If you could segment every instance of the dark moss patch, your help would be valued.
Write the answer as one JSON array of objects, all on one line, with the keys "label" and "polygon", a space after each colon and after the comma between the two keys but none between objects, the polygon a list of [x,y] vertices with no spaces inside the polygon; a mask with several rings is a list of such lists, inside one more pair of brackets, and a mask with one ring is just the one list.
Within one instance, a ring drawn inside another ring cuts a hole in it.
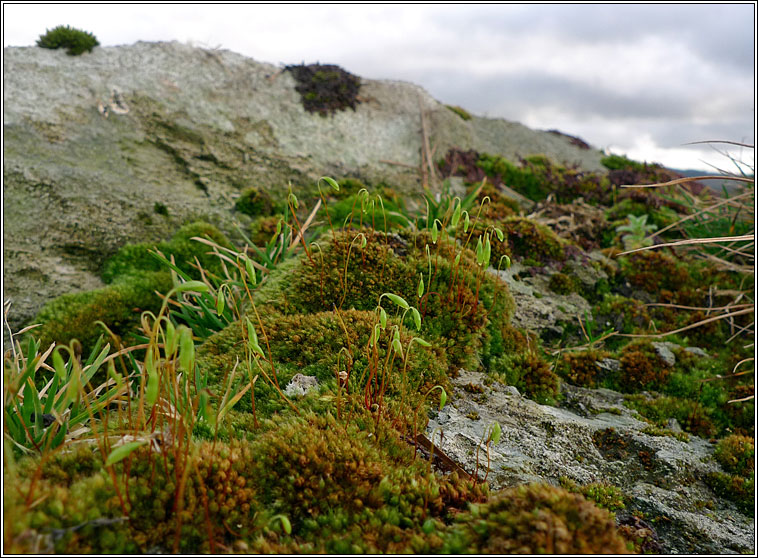
[{"label": "dark moss patch", "polygon": [[304,108],[309,112],[317,112],[323,117],[348,108],[355,110],[359,101],[358,96],[361,83],[360,78],[349,73],[338,66],[316,64],[306,65],[286,65],[285,70],[291,72],[297,83],[296,90],[300,93]]}]

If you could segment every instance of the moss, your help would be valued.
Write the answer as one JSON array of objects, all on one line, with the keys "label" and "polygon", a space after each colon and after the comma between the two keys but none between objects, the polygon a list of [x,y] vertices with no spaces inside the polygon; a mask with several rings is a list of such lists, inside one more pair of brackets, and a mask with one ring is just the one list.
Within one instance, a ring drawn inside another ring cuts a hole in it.
[{"label": "moss", "polygon": [[519,352],[514,355],[501,357],[495,361],[492,367],[493,372],[505,374],[505,379],[508,385],[513,385],[523,394],[541,403],[554,403],[558,394],[559,380],[548,363],[543,360],[535,351]]},{"label": "moss", "polygon": [[284,219],[279,215],[274,216],[263,216],[255,219],[249,226],[249,237],[255,246],[261,247],[267,245],[277,233],[277,229],[283,230],[283,226],[278,225]]},{"label": "moss", "polygon": [[459,117],[465,121],[471,120],[471,114],[464,109],[459,106],[445,105],[447,109],[458,115]]},{"label": "moss", "polygon": [[603,157],[601,160],[601,164],[610,170],[621,170],[628,169],[641,171],[646,167],[646,163],[641,163],[634,161],[623,155],[612,154]]},{"label": "moss", "polygon": [[643,433],[653,436],[668,436],[676,439],[685,443],[689,441],[690,436],[685,432],[675,432],[668,428],[664,428],[657,426],[652,425],[648,425],[640,431]]},{"label": "moss", "polygon": [[[351,392],[364,394],[370,362],[367,347],[369,336],[378,320],[373,312],[350,310],[339,312],[323,312],[301,315],[268,315],[263,318],[263,328],[257,332],[267,355],[270,349],[279,384],[283,388],[296,373],[317,377],[325,393],[330,393],[330,403],[321,406],[335,412],[336,376],[338,366],[349,373],[348,385]],[[212,337],[198,350],[198,365],[209,374],[214,384],[221,386],[237,361],[246,363],[245,346],[239,324],[234,324]],[[448,366],[444,351],[414,344],[408,356],[406,379],[410,387],[406,403],[417,405],[420,401],[420,394],[439,384],[449,389]],[[387,369],[386,393],[387,399],[397,397],[402,393],[402,363],[399,358],[392,360],[385,366],[386,349],[389,344],[388,333],[384,333],[379,340],[379,374]],[[256,411],[259,419],[287,409],[287,404],[262,376],[255,384]],[[252,400],[246,397],[236,407],[241,411],[252,412]],[[399,337],[405,349],[410,341],[410,334],[404,330]],[[248,381],[247,372],[243,372],[237,381],[244,383]],[[338,352],[343,346],[350,357]],[[389,320],[388,329],[397,322]],[[266,363],[267,373],[272,373]],[[252,373],[259,373],[256,367]]]},{"label": "moss", "polygon": [[[551,261],[562,261],[566,259],[564,247],[566,242],[559,238],[552,230],[547,227],[527,218],[513,216],[507,218],[499,225],[505,235],[505,241],[508,247],[507,253],[513,258],[520,260],[528,258],[534,259],[542,263],[547,263]],[[493,247],[493,262],[495,254],[500,255],[494,249],[499,243],[494,243]]]},{"label": "moss", "polygon": [[431,538],[421,536],[442,529],[444,523],[435,519],[444,519],[470,502],[482,501],[487,494],[483,486],[459,480],[456,476],[440,477],[430,473],[423,461],[413,459],[413,451],[392,430],[382,427],[363,429],[355,422],[346,425],[329,417],[308,416],[283,422],[277,431],[263,436],[255,444],[256,485],[261,488],[261,502],[274,512],[287,514],[292,524],[293,536],[305,542],[308,548],[330,553],[351,552],[392,552],[429,550]]},{"label": "moss", "polygon": [[556,366],[557,373],[572,384],[584,387],[593,388],[600,384],[603,379],[601,369],[596,365],[599,361],[609,357],[609,352],[591,350],[577,353],[566,353],[561,356]]},{"label": "moss", "polygon": [[268,193],[256,187],[252,187],[245,190],[240,197],[235,203],[236,210],[250,216],[270,216],[274,209],[273,201]]},{"label": "moss", "polygon": [[755,517],[755,493],[754,472],[747,478],[737,475],[731,475],[718,472],[712,472],[707,475],[705,479],[706,482],[718,496],[733,501],[739,510],[750,517]]},{"label": "moss", "polygon": [[754,439],[750,437],[738,435],[731,435],[721,440],[718,444],[714,453],[715,459],[719,462],[726,472],[745,477],[747,477],[754,473],[755,468],[754,461]]},{"label": "moss", "polygon": [[[385,238],[384,234],[364,230],[367,245],[361,249],[361,240],[356,231],[346,231],[320,241],[321,251],[314,250],[311,260],[304,255],[282,274],[279,282],[272,282],[257,295],[278,311],[286,314],[316,312],[338,307],[374,311],[382,293],[395,293],[418,308],[422,316],[421,337],[446,350],[452,367],[473,366],[477,361],[477,353],[501,327],[509,322],[513,312],[513,300],[501,279],[485,274],[477,275],[473,252],[464,249],[458,269],[451,264],[448,243],[445,248],[438,248],[430,242],[433,271],[431,279],[423,245],[425,238],[420,234],[415,248],[408,239],[392,235]],[[425,293],[420,300],[417,293],[421,273],[425,276]],[[390,313],[398,309],[384,298],[383,304]],[[405,325],[410,326],[411,322],[409,314]],[[347,267],[347,282],[344,274]]]},{"label": "moss", "polygon": [[228,239],[213,225],[203,222],[194,222],[182,226],[172,237],[170,241],[153,244],[146,243],[134,244],[127,244],[105,263],[102,274],[103,280],[107,283],[111,283],[122,277],[146,271],[165,271],[167,267],[149,254],[150,250],[157,249],[167,257],[173,255],[177,266],[185,272],[199,279],[199,274],[193,266],[196,257],[205,270],[220,274],[221,269],[218,257],[207,254],[210,250],[208,246],[190,239],[194,237],[209,238],[220,245],[228,248],[232,247]]},{"label": "moss", "polygon": [[35,333],[45,347],[53,342],[67,344],[74,338],[81,343],[83,352],[87,355],[101,335],[107,335],[106,331],[95,322],[102,321],[117,335],[126,338],[139,322],[141,311],[159,309],[162,300],[155,291],[164,293],[171,289],[172,283],[170,274],[166,271],[127,276],[118,282],[100,289],[78,293],[63,295],[46,304],[36,316],[34,322],[43,324]]},{"label": "moss", "polygon": [[659,251],[649,250],[633,254],[620,260],[622,274],[632,285],[640,288],[652,294],[658,293],[662,290],[677,291],[689,284],[690,277],[685,265],[677,262],[674,258]]},{"label": "moss", "polygon": [[621,373],[618,386],[622,391],[631,392],[646,389],[657,389],[665,384],[672,370],[658,354],[649,342],[635,342],[624,347],[621,352]]},{"label": "moss", "polygon": [[160,202],[155,202],[153,209],[155,214],[161,215],[165,217],[169,217],[169,212],[167,206],[164,204]]},{"label": "moss", "polygon": [[708,409],[698,402],[680,398],[664,396],[649,399],[642,395],[626,396],[626,405],[652,421],[659,426],[665,426],[671,418],[675,418],[685,432],[707,438],[714,434],[716,430]]},{"label": "moss", "polygon": [[612,512],[626,508],[626,497],[621,489],[613,485],[601,483],[591,483],[580,486],[566,477],[561,477],[560,482],[561,486],[570,492],[581,494],[588,500],[593,501],[599,507]]},{"label": "moss", "polygon": [[568,295],[576,291],[576,284],[574,279],[568,275],[560,272],[557,272],[551,275],[548,286],[550,290],[558,294],[564,295]]},{"label": "moss", "polygon": [[651,320],[644,304],[637,299],[629,298],[619,295],[606,294],[602,301],[593,308],[593,315],[596,322],[613,327],[616,332],[627,334],[645,332]]},{"label": "moss", "polygon": [[325,117],[338,111],[350,108],[354,110],[359,102],[358,95],[361,84],[360,78],[355,76],[335,65],[323,65],[317,64],[305,65],[286,65],[285,70],[291,72],[297,83],[296,90],[300,93],[304,108],[309,112],[316,112]]},{"label": "moss", "polygon": [[487,503],[476,506],[469,512],[457,516],[455,522],[445,537],[442,553],[515,554],[628,553],[626,543],[617,532],[612,516],[581,496],[556,487],[532,484],[508,489],[493,495]]}]

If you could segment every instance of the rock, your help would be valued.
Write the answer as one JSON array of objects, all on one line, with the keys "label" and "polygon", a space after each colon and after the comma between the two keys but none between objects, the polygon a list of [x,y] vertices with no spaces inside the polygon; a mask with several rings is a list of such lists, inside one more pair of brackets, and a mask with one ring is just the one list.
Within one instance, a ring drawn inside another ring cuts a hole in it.
[{"label": "rock", "polygon": [[[557,483],[562,476],[580,484],[603,482],[619,486],[632,500],[627,512],[642,511],[646,521],[654,523],[664,553],[730,553],[751,551],[754,538],[754,522],[737,511],[732,503],[714,494],[702,480],[709,472],[719,470],[712,457],[714,447],[707,441],[692,435],[687,442],[668,436],[653,436],[644,432],[648,424],[637,419],[637,414],[624,406],[622,394],[606,389],[586,389],[563,384],[562,389],[564,401],[560,407],[545,406],[513,394],[504,386],[494,382],[485,393],[474,397],[462,388],[469,383],[485,383],[483,374],[463,370],[454,381],[454,393],[444,412],[431,419],[428,426],[428,436],[440,427],[444,434],[440,449],[471,473],[486,474],[492,488],[498,489],[533,481]],[[484,443],[486,429],[496,421],[503,428],[499,443],[488,450]],[[481,420],[473,421],[466,417],[475,412]],[[703,513],[702,507],[708,505],[713,513]]]},{"label": "rock", "polygon": [[709,356],[703,349],[696,347],[687,347],[686,346],[685,351],[696,356],[702,357],[704,358],[708,358]]},{"label": "rock", "polygon": [[667,428],[673,432],[676,433],[681,433],[682,429],[678,422],[676,418],[672,418],[667,421]]},{"label": "rock", "polygon": [[298,373],[293,376],[289,383],[285,386],[284,393],[288,396],[294,396],[296,395],[301,396],[318,389],[319,382],[315,376],[308,376]]},{"label": "rock", "polygon": [[[420,193],[421,109],[425,112],[430,140],[440,155],[452,146],[502,155],[512,160],[538,152],[586,170],[602,170],[600,150],[579,148],[566,137],[532,130],[516,122],[476,117],[466,122],[419,87],[407,82],[362,80],[360,105],[327,117],[305,111],[291,73],[229,51],[198,48],[176,42],[156,43],[139,42],[130,46],[101,47],[83,56],[67,56],[64,51],[29,47],[4,48],[4,297],[14,300],[10,323],[14,330],[29,321],[45,302],[63,293],[103,286],[98,274],[104,261],[126,242],[156,242],[168,238],[184,220],[202,218],[232,233],[234,220],[247,218],[233,213],[234,201],[251,184],[270,192],[274,199],[283,199],[290,181],[297,193],[310,190],[319,176],[354,177],[375,184],[382,180],[405,192]],[[165,204],[169,216],[155,213],[155,203]]]},{"label": "rock", "polygon": [[665,362],[667,366],[672,367],[676,364],[676,358],[674,353],[672,352],[672,348],[676,348],[679,347],[675,344],[666,342],[653,342],[651,343],[659,357]]}]

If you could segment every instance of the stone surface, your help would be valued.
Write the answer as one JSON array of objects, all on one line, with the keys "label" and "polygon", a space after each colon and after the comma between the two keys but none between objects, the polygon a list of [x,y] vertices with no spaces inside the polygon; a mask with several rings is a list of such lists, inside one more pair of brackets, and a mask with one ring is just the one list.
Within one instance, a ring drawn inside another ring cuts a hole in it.
[{"label": "stone surface", "polygon": [[[402,190],[420,192],[421,111],[425,111],[431,144],[439,157],[452,146],[515,157],[541,153],[591,171],[600,169],[601,151],[577,148],[567,137],[532,130],[515,122],[475,117],[466,122],[417,86],[407,82],[362,80],[359,107],[326,118],[305,111],[290,73],[229,51],[203,49],[175,42],[138,44],[99,48],[79,56],[67,56],[64,51],[30,47],[4,48],[4,187],[3,191],[5,296],[13,300],[10,322],[16,328],[27,322],[46,301],[63,293],[100,287],[99,271],[103,261],[126,242],[163,240],[188,219],[206,219],[231,233],[234,219],[246,219],[231,210],[242,189],[255,185],[283,198],[291,181],[295,190],[312,192],[319,176],[358,177],[371,184],[383,180]],[[167,206],[169,217],[154,212],[156,201]]]},{"label": "stone surface", "polygon": [[[624,407],[624,395],[605,389],[586,389],[563,384],[562,389],[564,400],[560,407],[545,406],[515,394],[506,387],[494,382],[483,394],[471,394],[463,388],[470,383],[485,384],[485,374],[462,370],[455,380],[454,396],[444,409],[433,416],[426,433],[450,457],[471,473],[486,474],[491,487],[497,489],[534,481],[557,484],[563,476],[579,484],[602,482],[618,486],[632,500],[628,509],[643,511],[646,520],[654,525],[665,553],[741,553],[752,549],[755,533],[754,522],[737,511],[733,504],[716,496],[702,480],[707,473],[722,470],[712,457],[714,445],[693,435],[686,442],[667,436],[653,436],[643,432],[648,425],[633,411]],[[486,431],[496,421],[502,428],[500,442],[486,450]]]}]

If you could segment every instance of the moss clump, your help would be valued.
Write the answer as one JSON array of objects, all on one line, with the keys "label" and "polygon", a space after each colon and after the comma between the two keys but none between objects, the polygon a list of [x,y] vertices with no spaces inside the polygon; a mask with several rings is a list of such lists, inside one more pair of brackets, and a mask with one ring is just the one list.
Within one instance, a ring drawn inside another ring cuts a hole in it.
[{"label": "moss clump", "polygon": [[452,105],[445,105],[447,109],[458,115],[459,117],[465,121],[469,121],[472,117],[471,114],[461,107]]},{"label": "moss clump", "polygon": [[280,224],[282,217],[278,215],[274,216],[265,216],[256,218],[249,226],[249,237],[255,246],[261,247],[267,245],[272,238],[277,234],[277,230],[283,230],[283,226]]},{"label": "moss clump", "polygon": [[226,236],[213,225],[203,222],[194,222],[182,226],[173,236],[170,240],[153,244],[148,243],[128,244],[123,247],[103,265],[102,279],[107,283],[111,283],[122,277],[148,271],[165,271],[166,267],[149,253],[156,248],[168,258],[173,255],[177,266],[185,272],[194,277],[199,279],[199,274],[194,266],[196,257],[203,268],[213,273],[221,273],[219,258],[209,253],[210,247],[191,239],[195,237],[208,238],[222,246],[233,248]]},{"label": "moss clump", "polygon": [[551,275],[548,286],[555,293],[563,295],[568,295],[576,291],[576,284],[574,279],[568,275],[560,272],[557,272]]},{"label": "moss clump", "polygon": [[579,486],[573,481],[565,477],[561,477],[560,482],[561,486],[571,492],[581,494],[587,499],[595,502],[597,506],[612,512],[626,508],[626,498],[622,490],[617,486],[601,483],[592,483]]},{"label": "moss clump", "polygon": [[618,534],[612,517],[608,511],[600,509],[580,495],[571,493],[563,489],[546,485],[534,484],[508,489],[496,494],[485,504],[476,506],[469,512],[458,515],[446,538],[442,553],[513,554],[557,554],[610,553],[625,554],[629,553],[624,539]]},{"label": "moss clump", "polygon": [[268,216],[273,212],[274,206],[270,195],[266,192],[255,187],[252,187],[245,190],[240,197],[235,203],[236,210],[250,216]]},{"label": "moss clump", "polygon": [[716,459],[728,473],[736,474],[740,476],[747,477],[754,473],[754,438],[740,435],[730,435],[720,441],[714,453]]},{"label": "moss clump", "polygon": [[670,256],[659,251],[649,250],[633,254],[620,260],[622,274],[632,285],[640,288],[652,294],[660,293],[660,290],[677,291],[688,285],[690,281],[690,277],[685,265],[678,262]]},{"label": "moss clump", "polygon": [[657,389],[665,384],[672,370],[658,354],[649,342],[636,342],[623,347],[621,354],[621,374],[618,381],[620,390],[628,392],[649,389]]},{"label": "moss clump", "polygon": [[577,353],[567,353],[562,355],[556,367],[559,375],[567,380],[572,384],[584,387],[593,388],[602,383],[601,370],[598,366],[598,362],[610,356],[608,352],[591,350]]},{"label": "moss clump", "polygon": [[528,351],[509,356],[504,356],[496,360],[492,367],[493,372],[504,373],[507,384],[514,386],[528,397],[542,403],[554,403],[559,390],[559,379],[553,371],[551,366],[534,351]]},{"label": "moss clump", "polygon": [[726,499],[733,501],[739,510],[743,513],[751,517],[755,517],[755,492],[754,471],[748,478],[737,475],[731,475],[718,472],[712,472],[707,475],[705,479],[706,483],[710,486],[717,495]]},{"label": "moss clump", "polygon": [[306,65],[286,65],[285,70],[291,72],[297,83],[296,90],[300,93],[304,108],[309,112],[316,112],[325,117],[338,111],[350,108],[354,110],[359,101],[358,96],[361,83],[360,78],[349,73],[335,65],[322,65],[318,64]]},{"label": "moss clump", "polygon": [[[508,247],[508,252],[511,257],[519,260],[526,259],[533,259],[545,264],[551,261],[562,261],[566,259],[564,248],[565,242],[547,227],[527,218],[514,216],[507,218],[499,225],[505,235],[505,242]],[[493,248],[500,243],[493,243]],[[493,256],[496,254],[493,249]]]},{"label": "moss clump", "polygon": [[442,542],[432,533],[443,528],[442,520],[471,502],[482,501],[486,495],[484,486],[460,480],[456,476],[439,477],[429,472],[427,464],[420,460],[413,461],[413,450],[393,431],[379,424],[375,429],[371,418],[364,429],[356,421],[346,425],[330,417],[311,416],[284,421],[276,431],[264,435],[253,445],[258,458],[254,461],[256,484],[260,489],[261,503],[272,512],[287,514],[292,524],[292,536],[306,544],[303,548],[330,553],[428,551]]},{"label": "moss clump", "polygon": [[[310,260],[304,255],[280,276],[284,279],[264,287],[257,296],[279,312],[286,314],[299,314],[329,310],[334,307],[373,311],[383,293],[392,293],[400,296],[419,309],[422,318],[421,337],[439,347],[446,349],[451,368],[476,365],[478,352],[501,327],[509,322],[513,312],[513,300],[501,279],[486,274],[478,275],[474,264],[475,256],[470,250],[463,250],[458,268],[453,265],[448,241],[443,249],[429,241],[433,272],[431,278],[424,248],[425,235],[417,235],[415,248],[410,239],[394,235],[387,236],[364,229],[366,245],[362,247],[362,239],[357,231],[338,232],[334,237],[328,236],[320,242],[321,251],[314,250]],[[425,291],[422,298],[417,297],[418,285],[422,272],[425,278]],[[390,313],[397,308],[385,298],[382,303]],[[409,314],[405,326],[411,326]]]},{"label": "moss clump", "polygon": [[593,310],[593,314],[595,321],[601,324],[606,324],[613,327],[616,332],[627,334],[644,331],[651,321],[651,317],[648,313],[644,304],[638,300],[618,295],[607,294],[600,303],[595,306]]},{"label": "moss clump", "polygon": [[95,46],[99,46],[99,43],[92,33],[61,25],[46,31],[45,35],[40,35],[36,43],[38,47],[50,49],[67,48],[67,54],[71,56],[80,55],[85,52],[91,52]]},{"label": "moss clump", "polygon": [[[364,393],[369,372],[368,340],[377,319],[374,312],[350,310],[281,316],[275,314],[263,317],[263,329],[258,328],[258,334],[267,355],[269,347],[279,385],[284,387],[296,373],[317,377],[323,394],[336,395],[336,375],[338,366],[348,373],[347,388],[350,393]],[[420,404],[420,396],[436,384],[449,387],[447,372],[448,366],[444,350],[422,347],[415,343],[408,355],[405,380],[409,385],[404,402],[414,407]],[[211,382],[221,385],[226,374],[230,373],[237,360],[246,361],[244,342],[239,324],[233,324],[207,341],[198,352],[198,365],[211,376]],[[390,340],[387,331],[380,336],[378,353],[380,375],[387,371],[385,386],[387,399],[399,397],[403,389],[403,362],[398,358],[385,361]],[[256,416],[265,418],[289,408],[276,391],[262,377],[255,385]],[[235,407],[241,411],[252,412],[252,401],[247,397]],[[404,349],[410,341],[410,334],[405,330],[399,335]],[[248,382],[247,374],[242,374],[239,382]],[[336,403],[331,401],[329,409],[335,410]],[[390,319],[388,329],[397,322]],[[298,405],[307,405],[302,400]],[[343,346],[345,351],[338,353]]]},{"label": "moss clump", "polygon": [[154,310],[160,307],[161,299],[155,292],[167,292],[172,286],[171,275],[166,271],[127,276],[118,282],[101,289],[63,295],[46,304],[35,317],[34,322],[43,326],[35,331],[43,346],[48,346],[51,342],[67,344],[74,338],[81,342],[83,353],[88,354],[100,336],[108,333],[95,322],[102,321],[118,336],[127,336],[138,323],[141,312],[147,310]]},{"label": "moss clump", "polygon": [[63,295],[46,304],[37,315],[34,322],[43,324],[35,333],[45,345],[52,342],[68,344],[74,338],[80,342],[85,353],[91,349],[101,334],[107,333],[95,322],[102,321],[115,334],[122,337],[129,335],[137,324],[143,311],[158,311],[163,300],[157,293],[165,293],[172,288],[172,279],[167,267],[152,256],[149,251],[155,247],[167,257],[173,255],[177,266],[195,278],[200,278],[199,272],[193,267],[196,258],[204,269],[212,273],[221,273],[219,259],[215,256],[207,254],[209,247],[190,239],[195,236],[207,237],[223,246],[232,247],[225,236],[213,226],[206,223],[198,222],[183,226],[169,241],[151,245],[146,243],[126,245],[106,262],[102,275],[105,282],[110,284],[104,288],[83,292]]},{"label": "moss clump", "polygon": [[697,401],[675,397],[662,396],[650,399],[642,395],[632,395],[626,397],[626,405],[637,411],[644,417],[649,419],[659,426],[665,426],[671,418],[675,418],[683,430],[692,434],[706,438],[711,436],[717,431],[712,419],[710,410]]}]

